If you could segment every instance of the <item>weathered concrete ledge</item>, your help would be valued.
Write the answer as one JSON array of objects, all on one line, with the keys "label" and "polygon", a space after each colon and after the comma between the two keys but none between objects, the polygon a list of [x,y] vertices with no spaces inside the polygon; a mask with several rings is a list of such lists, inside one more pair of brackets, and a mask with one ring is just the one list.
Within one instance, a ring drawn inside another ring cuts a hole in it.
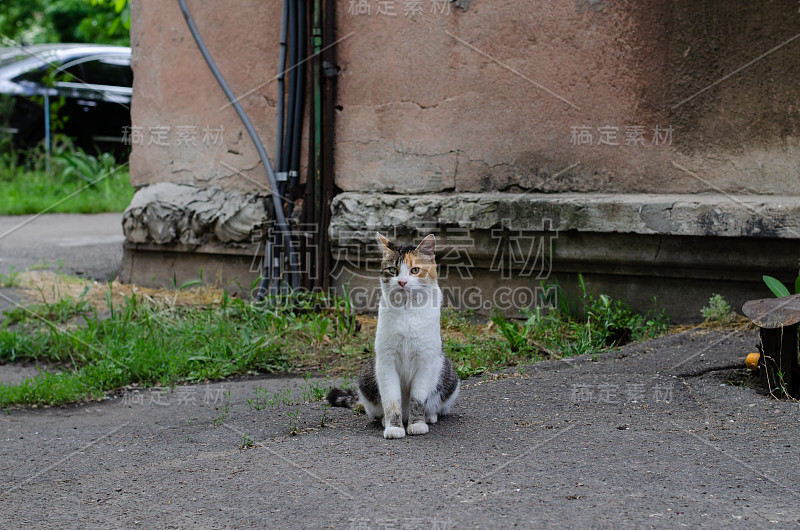
[{"label": "weathered concrete ledge", "polygon": [[259,277],[261,269],[261,241],[265,234],[271,210],[270,195],[237,192],[218,188],[204,189],[198,187],[168,183],[158,183],[139,189],[123,215],[123,229],[126,238],[120,276],[123,282],[168,288],[202,277],[204,281],[225,288],[234,295],[248,297],[251,284]]},{"label": "weathered concrete ledge", "polygon": [[131,203],[123,214],[123,229],[127,242],[132,244],[179,245],[181,249],[190,251],[200,246],[219,245],[251,244],[257,231],[263,231],[270,216],[271,205],[269,195],[228,191],[218,188],[204,189],[191,186],[168,183],[157,183],[137,190]]},{"label": "weathered concrete ledge", "polygon": [[[576,274],[581,273],[595,294],[604,293],[624,299],[643,312],[651,308],[654,296],[678,322],[697,320],[711,293],[722,293],[736,308],[749,299],[771,296],[760,279],[764,273],[791,282],[797,274],[800,255],[800,197],[707,195],[459,194],[401,195],[344,192],[333,199],[330,230],[334,283],[351,285],[349,292],[356,309],[369,311],[376,307],[378,291],[376,262],[380,260],[373,234],[378,230],[402,241],[418,240],[427,233],[437,234],[441,280],[448,304],[486,314],[498,307],[511,314],[536,301],[543,284],[558,281],[567,296],[578,299]],[[269,216],[268,196],[169,184],[156,184],[139,190],[122,218],[126,240],[121,279],[146,285],[170,286],[201,275],[244,296],[261,271],[260,234]]]},{"label": "weathered concrete ledge", "polygon": [[[499,306],[498,293],[521,293],[518,303],[505,305],[506,312],[513,313],[545,283],[558,280],[569,297],[578,298],[575,274],[582,273],[591,289],[625,299],[641,311],[651,308],[654,295],[677,321],[697,320],[711,293],[722,293],[737,309],[747,299],[771,296],[760,279],[764,273],[789,281],[797,275],[800,252],[800,197],[708,195],[456,194],[404,195],[343,193],[333,199],[330,232],[337,282],[350,284],[350,293],[363,291],[359,309],[372,309],[377,300],[375,291],[376,261],[380,260],[373,234],[378,230],[403,241],[418,240],[427,233],[437,234],[440,268],[453,305],[485,312]],[[462,305],[464,292],[473,298]],[[470,289],[481,291],[478,299]]]},{"label": "weathered concrete ledge", "polygon": [[477,193],[409,195],[397,195],[348,192],[334,197],[332,222],[330,230],[334,243],[344,237],[354,237],[354,232],[365,231],[365,240],[373,241],[373,230],[394,227],[408,229],[411,225],[437,227],[466,227],[477,231],[501,227],[504,222],[512,222],[515,230],[541,230],[546,219],[550,230],[565,231],[683,236],[748,237],[800,239],[800,197],[713,194],[691,195],[634,194],[629,195],[581,194],[539,194]]}]

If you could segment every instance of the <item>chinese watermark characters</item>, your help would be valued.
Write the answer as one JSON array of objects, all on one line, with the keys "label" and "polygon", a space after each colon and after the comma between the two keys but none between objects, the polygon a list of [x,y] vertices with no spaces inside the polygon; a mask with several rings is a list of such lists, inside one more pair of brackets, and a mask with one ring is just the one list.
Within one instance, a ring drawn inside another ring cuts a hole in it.
[{"label": "chinese watermark characters", "polygon": [[178,125],[174,127],[161,125],[146,127],[131,125],[122,128],[122,143],[128,145],[166,147],[173,145],[180,147],[217,146],[223,144],[224,132],[224,126],[212,127],[207,125],[203,127],[195,125]]},{"label": "chinese watermark characters", "polygon": [[648,389],[645,384],[633,383],[628,383],[624,385],[606,383],[594,384],[573,384],[571,398],[572,403],[612,404],[631,403],[643,403],[649,400],[656,403],[670,403],[673,398],[674,382],[655,385]]},{"label": "chinese watermark characters", "polygon": [[399,16],[410,17],[420,16],[425,14],[440,15],[448,15],[450,12],[450,0],[349,0],[348,9],[348,14],[352,16],[380,16],[395,17]]},{"label": "chinese watermark characters", "polygon": [[651,129],[640,125],[629,125],[622,127],[606,125],[594,128],[587,126],[571,126],[570,145],[581,146],[599,146],[603,145],[635,147],[649,145],[672,145],[674,127],[657,125]]}]

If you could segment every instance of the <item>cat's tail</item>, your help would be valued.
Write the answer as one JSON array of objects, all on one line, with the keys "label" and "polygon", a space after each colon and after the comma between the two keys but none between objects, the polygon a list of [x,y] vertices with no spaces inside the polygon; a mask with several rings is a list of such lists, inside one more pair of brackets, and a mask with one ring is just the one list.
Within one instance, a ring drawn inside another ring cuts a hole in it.
[{"label": "cat's tail", "polygon": [[333,406],[339,407],[354,408],[359,404],[360,400],[357,392],[352,389],[345,389],[336,387],[331,389],[327,396],[327,401]]}]

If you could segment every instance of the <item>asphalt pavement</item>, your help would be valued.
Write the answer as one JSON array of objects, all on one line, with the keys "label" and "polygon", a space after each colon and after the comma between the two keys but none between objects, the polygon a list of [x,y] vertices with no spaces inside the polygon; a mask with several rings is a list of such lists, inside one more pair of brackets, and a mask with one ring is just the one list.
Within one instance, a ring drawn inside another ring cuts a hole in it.
[{"label": "asphalt pavement", "polygon": [[20,272],[31,268],[58,271],[67,274],[105,281],[113,279],[119,272],[122,256],[123,235],[120,212],[88,215],[74,214],[50,214],[34,216],[0,216],[0,274],[7,274],[13,269]]},{"label": "asphalt pavement", "polygon": [[4,528],[41,527],[248,528],[606,528],[692,527],[729,528],[788,528],[800,524],[796,464],[800,456],[799,404],[774,400],[758,390],[740,367],[754,333],[697,330],[623,348],[594,360],[589,357],[545,362],[498,377],[467,380],[453,411],[423,436],[385,441],[380,426],[346,409],[326,409],[321,402],[290,404],[255,399],[291,391],[290,402],[302,401],[305,381],[294,378],[258,378],[153,390],[130,389],[102,402],[59,408],[14,410],[0,418],[0,525]]},{"label": "asphalt pavement", "polygon": [[[466,380],[452,412],[423,436],[384,440],[380,426],[347,409],[328,409],[320,402],[302,402],[309,383],[292,377],[260,377],[159,389],[128,389],[99,402],[64,407],[8,410],[0,419],[0,527],[285,528],[648,528],[652,527],[785,528],[800,525],[800,502],[796,466],[800,458],[800,405],[770,398],[744,368],[744,358],[757,341],[756,331],[696,329],[625,347],[602,355],[544,362],[503,373]],[[27,237],[15,233],[0,239],[4,267],[21,262],[5,253],[12,236],[32,259],[65,259],[59,241],[83,241],[58,218],[35,220]],[[63,264],[88,273],[104,267],[78,261]],[[113,235],[111,217],[97,229],[111,239]],[[97,244],[103,237],[82,233]]]}]

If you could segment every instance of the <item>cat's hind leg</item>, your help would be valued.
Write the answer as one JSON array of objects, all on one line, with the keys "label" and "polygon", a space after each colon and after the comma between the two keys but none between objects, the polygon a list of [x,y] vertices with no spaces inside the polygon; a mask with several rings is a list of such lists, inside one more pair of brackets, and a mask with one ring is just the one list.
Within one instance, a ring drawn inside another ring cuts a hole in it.
[{"label": "cat's hind leg", "polygon": [[377,360],[373,357],[365,363],[361,370],[358,388],[358,392],[361,402],[368,417],[372,420],[381,420],[385,425],[384,413],[376,375],[375,364]]},{"label": "cat's hind leg", "polygon": [[366,414],[370,420],[379,420],[383,421],[383,409],[382,405],[379,401],[376,403],[370,399],[365,396],[360,390],[359,392],[360,400]]},{"label": "cat's hind leg", "polygon": [[432,419],[431,423],[435,423],[438,419],[438,415],[444,415],[448,414],[453,404],[457,398],[460,392],[460,379],[450,359],[445,357],[435,395],[436,396],[432,396],[428,404],[428,412],[429,420]]}]

